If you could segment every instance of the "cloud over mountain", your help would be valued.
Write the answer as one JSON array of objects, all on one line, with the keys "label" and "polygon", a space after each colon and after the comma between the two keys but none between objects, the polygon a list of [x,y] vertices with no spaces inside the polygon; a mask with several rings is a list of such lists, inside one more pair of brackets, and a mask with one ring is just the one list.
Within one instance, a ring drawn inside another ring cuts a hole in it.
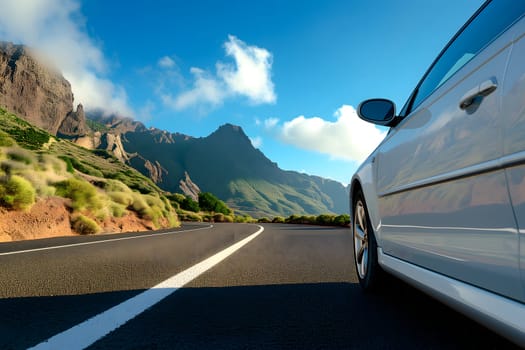
[{"label": "cloud over mountain", "polygon": [[100,47],[88,35],[85,25],[85,20],[80,11],[80,2],[76,0],[3,0],[0,13],[0,37],[5,40],[27,45],[35,49],[42,55],[41,59],[45,59],[62,72],[66,79],[71,83],[75,98],[75,102],[81,102],[88,108],[105,110],[110,113],[117,113],[129,116],[133,115],[124,88],[113,83],[107,77],[109,66]]}]

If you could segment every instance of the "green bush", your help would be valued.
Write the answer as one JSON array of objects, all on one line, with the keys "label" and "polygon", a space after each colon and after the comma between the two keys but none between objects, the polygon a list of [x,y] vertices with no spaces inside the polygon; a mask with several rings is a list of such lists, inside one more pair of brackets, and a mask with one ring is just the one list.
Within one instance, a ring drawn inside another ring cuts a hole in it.
[{"label": "green bush", "polygon": [[350,216],[347,214],[343,214],[335,217],[333,221],[333,224],[339,226],[349,226],[350,222]]},{"label": "green bush", "polygon": [[73,230],[80,234],[95,234],[99,232],[101,230],[98,224],[93,220],[81,214],[77,215],[75,215],[71,220]]},{"label": "green bush", "polygon": [[277,216],[273,218],[272,223],[285,223],[285,219],[283,217]]},{"label": "green bush", "polygon": [[23,163],[27,165],[31,164],[35,161],[34,156],[33,154],[23,149],[19,148],[17,148],[7,149],[6,154],[7,158],[14,161]]},{"label": "green bush", "polygon": [[188,211],[196,212],[196,213],[200,211],[199,203],[193,200],[191,197],[187,196],[186,196],[180,205],[180,209],[181,208]]},{"label": "green bush", "polygon": [[199,215],[199,214],[192,212],[186,212],[184,213],[179,215],[180,220],[190,222],[202,222],[203,220],[202,216]]},{"label": "green bush", "polygon": [[263,217],[258,219],[258,223],[271,223],[271,220],[270,219],[266,217]]},{"label": "green bush", "polygon": [[220,200],[212,194],[208,192],[200,192],[199,195],[199,205],[200,209],[206,211],[210,212],[221,213],[227,215],[233,214],[233,212],[224,202]]},{"label": "green bush", "polygon": [[85,209],[92,210],[97,210],[102,209],[104,204],[95,187],[86,181],[75,178],[71,178],[64,181],[59,182],[54,185],[57,189],[56,194],[59,196],[71,199],[72,203],[71,204],[72,209],[80,211]]},{"label": "green bush", "polygon": [[17,210],[28,210],[35,203],[36,191],[30,182],[19,176],[13,175],[0,183],[0,203],[9,208]]},{"label": "green bush", "polygon": [[15,146],[16,143],[15,142],[8,134],[0,130],[0,147],[10,147]]},{"label": "green bush", "polygon": [[258,221],[249,215],[235,215],[234,217],[233,215],[234,222],[241,223],[255,223]]},{"label": "green bush", "polygon": [[107,194],[112,201],[119,204],[123,205],[126,208],[132,205],[134,201],[133,196],[131,193],[121,192],[108,192]]},{"label": "green bush", "polygon": [[11,160],[4,160],[0,162],[0,168],[5,174],[10,175],[15,173],[19,173],[28,168],[28,166],[24,163]]},{"label": "green bush", "polygon": [[65,156],[59,156],[59,158],[63,160],[66,164],[66,171],[69,173],[74,173],[74,168],[73,166],[70,158]]},{"label": "green bush", "polygon": [[90,165],[82,163],[82,162],[75,158],[71,157],[64,156],[60,156],[60,158],[64,160],[66,163],[68,172],[74,173],[71,167],[82,173],[93,176],[98,177],[104,177],[104,175],[101,171]]},{"label": "green bush", "polygon": [[13,128],[5,130],[18,144],[24,148],[32,150],[36,150],[41,149],[43,145],[49,141],[50,135],[46,132],[37,130],[30,126],[25,128]]},{"label": "green bush", "polygon": [[110,192],[115,192],[130,193],[132,192],[130,188],[122,182],[118,180],[111,179],[107,179],[103,187],[105,191]]},{"label": "green bush", "polygon": [[215,221],[213,219],[213,215],[211,214],[203,214],[202,217],[203,222],[211,222]]},{"label": "green bush", "polygon": [[124,216],[126,212],[126,206],[116,203],[111,203],[110,206],[111,214],[114,218],[115,217],[119,218]]},{"label": "green bush", "polygon": [[317,216],[315,220],[315,223],[319,225],[321,225],[328,226],[333,224],[334,215],[324,214],[320,214],[322,215]]}]

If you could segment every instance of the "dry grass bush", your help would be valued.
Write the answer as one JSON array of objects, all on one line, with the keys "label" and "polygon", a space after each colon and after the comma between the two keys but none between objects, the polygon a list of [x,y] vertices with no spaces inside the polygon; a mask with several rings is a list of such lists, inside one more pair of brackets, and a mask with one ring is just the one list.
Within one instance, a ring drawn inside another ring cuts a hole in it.
[{"label": "dry grass bush", "polygon": [[56,194],[62,197],[71,199],[71,208],[75,211],[90,210],[95,212],[104,208],[104,201],[98,193],[96,187],[86,181],[76,178],[70,178],[55,184],[56,189]]},{"label": "dry grass bush", "polygon": [[31,183],[22,177],[15,175],[9,177],[5,177],[0,183],[0,203],[9,208],[17,210],[28,210],[35,202],[36,192]]},{"label": "dry grass bush", "polygon": [[97,223],[93,220],[81,214],[77,214],[71,218],[71,222],[73,230],[80,234],[86,235],[87,234],[95,234],[101,231],[101,229]]},{"label": "dry grass bush", "polygon": [[17,147],[6,148],[5,152],[7,159],[8,159],[28,165],[32,164],[36,162],[36,158],[34,154],[31,152],[21,148]]}]

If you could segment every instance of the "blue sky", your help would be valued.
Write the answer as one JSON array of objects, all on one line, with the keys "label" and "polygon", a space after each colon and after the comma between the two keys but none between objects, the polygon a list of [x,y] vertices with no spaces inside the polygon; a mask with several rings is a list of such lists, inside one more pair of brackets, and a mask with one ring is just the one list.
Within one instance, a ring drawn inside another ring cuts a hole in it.
[{"label": "blue sky", "polygon": [[76,102],[82,102],[85,108],[101,108],[140,120],[149,126],[199,137],[207,136],[225,122],[240,125],[258,148],[283,169],[299,171],[334,179],[346,184],[358,165],[384,136],[384,131],[358,120],[354,109],[364,98],[379,97],[391,98],[400,109],[422,74],[449,39],[481,4],[482,0],[380,1],[361,0],[331,1],[200,1],[159,0],[139,1],[73,0],[4,0],[0,17],[0,39],[29,45],[37,49],[60,69],[72,84]]}]

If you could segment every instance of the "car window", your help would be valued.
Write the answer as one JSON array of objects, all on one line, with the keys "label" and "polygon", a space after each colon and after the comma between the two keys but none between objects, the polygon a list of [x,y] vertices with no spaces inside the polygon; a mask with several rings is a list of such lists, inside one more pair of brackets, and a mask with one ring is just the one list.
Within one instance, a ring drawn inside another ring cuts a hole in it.
[{"label": "car window", "polygon": [[449,45],[434,64],[420,84],[412,105],[415,108],[436,89],[440,86],[469,61],[482,49],[525,13],[525,0],[493,0],[477,15]]}]

